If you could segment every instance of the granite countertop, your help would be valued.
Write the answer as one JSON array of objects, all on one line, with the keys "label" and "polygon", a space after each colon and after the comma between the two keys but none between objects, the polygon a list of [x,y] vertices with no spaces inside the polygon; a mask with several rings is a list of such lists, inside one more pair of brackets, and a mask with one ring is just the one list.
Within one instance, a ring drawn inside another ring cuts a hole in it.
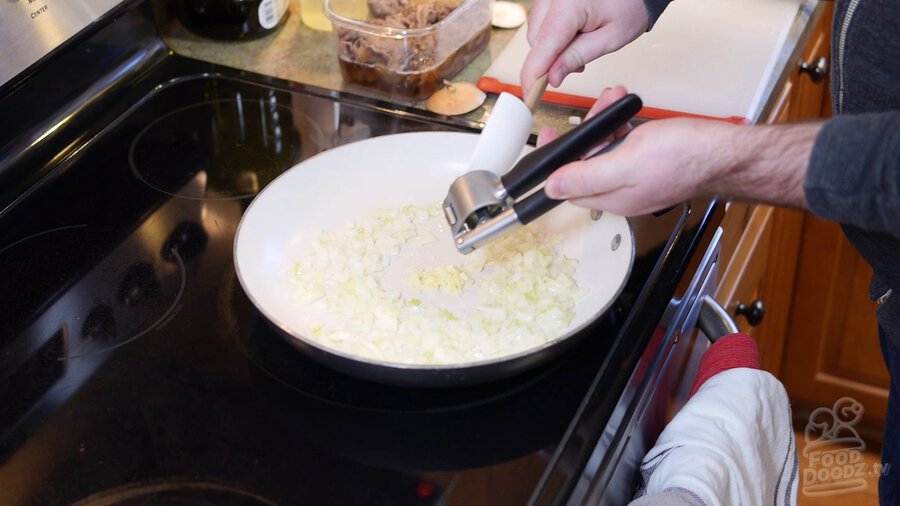
[{"label": "granite countertop", "polygon": [[[167,44],[178,54],[235,68],[306,84],[394,102],[424,109],[424,102],[413,102],[384,95],[343,81],[338,65],[337,44],[334,33],[312,30],[301,23],[300,0],[289,0],[289,14],[284,23],[273,33],[257,40],[234,42],[217,41],[200,37],[188,31],[170,16],[163,14],[162,35]],[[804,0],[767,87],[769,97],[751,119],[758,123],[772,105],[775,93],[791,70],[788,66],[807,41],[819,0]],[[515,29],[496,29],[492,30],[489,46],[452,80],[476,82],[500,54],[515,33]],[[571,128],[570,116],[583,116],[584,110],[542,103],[535,114],[534,131],[543,125],[551,126],[562,132]],[[497,96],[489,95],[485,105],[463,117],[476,125],[483,125]],[[528,7],[531,1],[519,2]]]},{"label": "granite countertop", "polygon": [[[329,89],[391,101],[424,109],[424,101],[415,102],[387,95],[343,81],[338,64],[336,37],[334,33],[313,30],[302,24],[300,13],[300,0],[289,0],[289,14],[284,23],[271,34],[256,40],[233,42],[225,42],[202,38],[188,31],[174,19],[161,26],[162,36],[168,45],[178,54],[235,68]],[[451,80],[456,81],[476,82],[500,53],[515,33],[515,29],[493,29],[488,47]],[[568,125],[567,118],[573,114],[582,115],[583,111],[543,104],[534,124],[553,124]],[[463,117],[477,123],[484,123],[496,97],[489,95],[485,105]],[[530,2],[521,2],[526,8]]]}]

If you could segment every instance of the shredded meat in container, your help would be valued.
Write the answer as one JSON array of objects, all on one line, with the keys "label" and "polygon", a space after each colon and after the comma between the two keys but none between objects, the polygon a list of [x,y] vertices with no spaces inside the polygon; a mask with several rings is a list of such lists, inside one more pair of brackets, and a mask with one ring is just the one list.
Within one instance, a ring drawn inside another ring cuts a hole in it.
[{"label": "shredded meat in container", "polygon": [[443,19],[459,5],[461,1],[448,0],[426,1],[394,0],[369,0],[368,5],[371,16],[370,22],[396,28],[423,28],[437,23]]},{"label": "shredded meat in container", "polygon": [[[401,71],[414,71],[426,69],[437,63],[435,55],[436,37],[431,36],[401,41],[393,38],[371,37],[355,31],[344,30],[339,33],[341,50],[353,55],[352,62],[388,65]],[[373,25],[402,29],[411,29],[424,28],[439,22],[452,12],[460,3],[455,1],[415,2],[407,0],[369,0],[370,17],[367,21]]]},{"label": "shredded meat in container", "polygon": [[309,325],[306,337],[323,346],[353,355],[386,362],[422,365],[466,364],[506,356],[532,349],[558,337],[573,319],[575,303],[588,292],[575,283],[576,260],[565,257],[554,249],[559,238],[550,237],[539,227],[529,226],[465,257],[454,252],[453,263],[440,263],[441,240],[449,237],[439,203],[432,206],[410,206],[393,210],[380,210],[366,221],[350,224],[339,230],[320,234],[304,250],[295,267],[292,281],[297,308]]},{"label": "shredded meat in container", "polygon": [[418,99],[425,98],[438,89],[443,80],[456,74],[485,48],[490,37],[490,21],[488,8],[463,8],[453,23],[435,27],[463,5],[463,0],[368,0],[369,16],[364,22],[375,30],[362,29],[357,25],[337,25],[339,63],[342,74],[348,82],[376,88],[393,95]]}]

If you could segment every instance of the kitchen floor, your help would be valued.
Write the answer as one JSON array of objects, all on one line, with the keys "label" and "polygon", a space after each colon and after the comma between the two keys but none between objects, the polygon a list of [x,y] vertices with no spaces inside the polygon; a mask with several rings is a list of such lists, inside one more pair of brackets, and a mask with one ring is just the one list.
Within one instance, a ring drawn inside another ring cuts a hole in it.
[{"label": "kitchen floor", "polygon": [[[827,477],[828,487],[816,487],[820,482],[817,475],[823,474],[825,458],[804,456],[805,441],[803,432],[797,431],[795,435],[799,452],[800,481],[797,498],[799,506],[844,506],[850,504],[857,506],[878,506],[877,478],[873,476],[873,471],[880,468],[880,454],[878,449],[857,453],[846,453],[848,461],[853,462],[838,479]],[[834,464],[827,468],[836,471]],[[839,456],[836,461],[842,462]]]}]

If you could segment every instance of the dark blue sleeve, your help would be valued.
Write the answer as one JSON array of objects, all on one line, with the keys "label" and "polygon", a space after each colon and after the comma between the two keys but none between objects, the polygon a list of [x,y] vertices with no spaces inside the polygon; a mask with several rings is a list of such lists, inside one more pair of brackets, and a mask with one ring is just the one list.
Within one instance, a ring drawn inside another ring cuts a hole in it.
[{"label": "dark blue sleeve", "polygon": [[645,5],[649,15],[648,26],[648,31],[652,28],[655,23],[666,7],[672,0],[644,0]]},{"label": "dark blue sleeve", "polygon": [[805,194],[811,211],[821,217],[875,232],[886,233],[900,239],[900,110],[890,112],[843,115],[834,117],[826,122],[815,141],[805,183]]}]

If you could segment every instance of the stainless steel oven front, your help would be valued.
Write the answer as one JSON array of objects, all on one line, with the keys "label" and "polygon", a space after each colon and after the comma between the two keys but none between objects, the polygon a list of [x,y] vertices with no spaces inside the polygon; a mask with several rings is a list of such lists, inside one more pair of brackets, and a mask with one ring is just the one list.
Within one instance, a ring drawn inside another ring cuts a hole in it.
[{"label": "stainless steel oven front", "polygon": [[684,293],[672,299],[660,324],[633,372],[609,422],[596,445],[567,504],[618,505],[628,503],[634,494],[642,458],[653,445],[667,422],[686,402],[697,371],[700,358],[714,340],[738,330],[733,320],[712,297],[716,287],[722,229],[717,228]]}]

